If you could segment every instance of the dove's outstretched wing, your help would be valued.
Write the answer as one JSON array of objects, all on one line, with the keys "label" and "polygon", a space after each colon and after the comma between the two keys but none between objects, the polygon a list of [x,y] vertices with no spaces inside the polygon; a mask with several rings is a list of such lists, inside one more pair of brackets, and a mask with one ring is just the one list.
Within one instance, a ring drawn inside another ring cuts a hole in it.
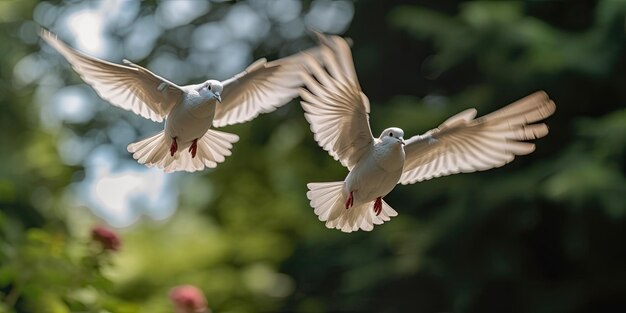
[{"label": "dove's outstretched wing", "polygon": [[431,130],[420,136],[414,136],[406,141],[405,150],[406,155],[403,173],[400,180],[400,184],[409,184],[437,177],[458,173],[479,171],[501,166],[512,161],[516,155],[523,155],[533,152],[535,148],[534,144],[523,141],[544,137],[548,132],[548,128],[544,123],[532,124],[551,116],[555,111],[555,104],[544,91],[539,91],[490,114],[474,119],[477,112],[474,108],[466,110],[448,119],[437,128]]},{"label": "dove's outstretched wing", "polygon": [[98,95],[112,104],[157,122],[161,122],[168,114],[170,110],[182,97],[183,91],[175,84],[155,74],[144,68],[125,60],[128,66],[115,64],[86,55],[68,46],[57,38],[54,34],[46,30],[42,29],[40,34],[43,39],[65,57],[70,64],[83,80],[94,88]]},{"label": "dove's outstretched wing", "polygon": [[303,99],[301,103],[305,113],[305,117],[309,123],[315,139],[323,149],[349,169],[353,168],[366,151],[370,150],[374,141],[368,120],[370,108],[368,98],[362,92],[357,80],[348,43],[343,39],[337,36],[326,37],[319,35],[323,45],[320,49],[320,58],[326,68],[325,69],[312,57],[308,58],[306,64],[311,74],[302,74],[306,89],[301,89],[300,95]]},{"label": "dove's outstretched wing", "polygon": [[301,73],[304,69],[302,64],[306,55],[317,56],[319,48],[315,47],[288,57],[269,62],[264,58],[258,60],[249,66],[242,72],[222,82],[224,87],[221,95],[222,103],[217,106],[213,126],[218,127],[250,121],[260,114],[271,112],[298,96],[298,90],[302,85]]}]

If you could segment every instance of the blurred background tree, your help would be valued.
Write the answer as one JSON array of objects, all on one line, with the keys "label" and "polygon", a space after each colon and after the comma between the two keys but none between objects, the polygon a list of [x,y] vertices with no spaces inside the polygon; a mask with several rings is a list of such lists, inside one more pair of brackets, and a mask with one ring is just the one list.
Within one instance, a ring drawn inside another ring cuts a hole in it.
[{"label": "blurred background tree", "polygon": [[[43,2],[22,0],[0,2],[0,126],[0,294],[0,312],[172,312],[167,293],[175,285],[192,284],[203,290],[214,312],[626,312],[626,196],[626,104],[625,1],[460,2],[380,0],[340,1],[98,1]],[[402,127],[408,135],[424,132],[463,108],[476,107],[482,115],[535,91],[545,89],[557,104],[557,113],[548,120],[551,134],[537,142],[537,151],[497,170],[457,175],[397,188],[386,199],[400,215],[371,232],[347,234],[325,228],[306,203],[306,182],[338,180],[347,172],[314,143],[297,101],[245,124],[224,128],[241,136],[231,156],[216,169],[192,174],[166,174],[137,165],[126,151],[126,145],[160,127],[104,102],[69,69],[66,61],[36,38],[39,25],[50,29],[74,47],[115,62],[127,58],[181,84],[212,78],[225,79],[259,57],[278,58],[315,45],[307,27],[351,37],[358,78],[372,104],[373,133],[392,125]],[[89,239],[91,226],[106,223],[116,227],[123,243],[118,251],[100,252]]]}]

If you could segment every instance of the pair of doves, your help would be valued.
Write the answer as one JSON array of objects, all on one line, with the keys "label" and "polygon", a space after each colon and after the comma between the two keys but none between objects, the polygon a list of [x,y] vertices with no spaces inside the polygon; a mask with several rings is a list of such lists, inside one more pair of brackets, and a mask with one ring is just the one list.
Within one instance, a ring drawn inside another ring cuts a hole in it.
[{"label": "pair of doves", "polygon": [[232,144],[240,138],[236,135],[209,129],[248,121],[263,113],[271,112],[300,95],[306,118],[318,144],[350,171],[344,181],[308,184],[307,196],[319,219],[326,222],[326,226],[346,232],[361,230],[369,231],[398,214],[383,199],[398,183],[409,184],[455,173],[487,170],[511,162],[515,156],[528,154],[535,150],[534,144],[523,141],[544,137],[548,132],[547,125],[538,122],[553,114],[556,106],[543,91],[537,92],[492,113],[475,119],[477,111],[471,108],[452,116],[438,127],[405,140],[403,130],[396,127],[386,128],[377,139],[373,137],[369,123],[369,100],[359,86],[348,41],[338,36],[326,36],[318,34],[320,45],[294,55],[270,62],[260,59],[235,76],[224,81],[211,80],[195,85],[179,86],[125,59],[125,65],[118,65],[91,57],[70,48],[48,31],[42,30],[41,37],[66,58],[78,74],[104,99],[117,106],[158,122],[166,120],[164,131],[128,146],[128,150],[139,163],[172,171],[195,171],[215,167],[231,154]]}]

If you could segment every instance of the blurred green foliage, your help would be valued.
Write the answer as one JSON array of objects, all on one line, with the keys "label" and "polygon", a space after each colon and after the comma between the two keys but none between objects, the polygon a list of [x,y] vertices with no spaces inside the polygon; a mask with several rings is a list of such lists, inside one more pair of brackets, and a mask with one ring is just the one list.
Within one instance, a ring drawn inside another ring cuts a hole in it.
[{"label": "blurred green foliage", "polygon": [[[21,34],[31,17],[36,1],[0,1],[0,126],[0,270],[0,312],[172,312],[166,296],[172,286],[189,282],[202,289],[215,312],[626,312],[626,252],[623,241],[626,236],[626,79],[625,1],[570,2],[562,1],[489,2],[389,1],[364,0],[355,2],[354,20],[345,35],[352,38],[355,64],[363,89],[371,99],[373,133],[392,125],[402,127],[408,135],[423,132],[463,109],[475,106],[482,115],[539,89],[545,89],[557,105],[557,113],[548,120],[551,134],[537,142],[537,151],[502,168],[480,173],[456,175],[397,188],[385,199],[400,215],[369,233],[344,234],[324,227],[306,203],[306,182],[339,180],[347,171],[315,144],[297,102],[245,124],[225,128],[242,138],[227,161],[216,169],[178,177],[180,193],[176,214],[164,221],[143,220],[121,231],[122,251],[103,255],[93,251],[87,230],[98,220],[72,201],[66,190],[85,176],[82,165],[64,165],[59,155],[58,141],[66,129],[82,136],[127,114],[111,107],[98,111],[96,119],[84,125],[64,124],[61,130],[42,126],[35,84],[16,85],[13,67],[25,56],[40,49],[36,42],[24,42]],[[223,2],[211,14],[216,19],[237,4]],[[163,32],[159,40],[171,44],[177,36],[176,29]],[[277,51],[258,46],[253,56],[277,55]],[[149,14],[158,3],[143,2],[140,14]],[[191,23],[193,27],[211,17],[203,17]],[[75,76],[67,75],[68,82],[79,83]],[[279,46],[290,43],[278,35]]]}]

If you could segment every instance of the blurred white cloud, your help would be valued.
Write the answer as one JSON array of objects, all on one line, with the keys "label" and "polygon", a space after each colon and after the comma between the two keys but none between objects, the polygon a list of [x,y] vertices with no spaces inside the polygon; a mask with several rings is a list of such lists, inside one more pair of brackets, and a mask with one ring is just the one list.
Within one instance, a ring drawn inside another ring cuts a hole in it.
[{"label": "blurred white cloud", "polygon": [[49,75],[49,85],[44,88],[39,88],[37,92],[37,97],[40,108],[40,119],[44,127],[51,130],[56,131],[61,127],[63,123],[78,124],[88,123],[93,117],[97,110],[96,105],[101,101],[95,98],[95,94],[87,85],[77,85],[58,88],[52,87],[59,82]]},{"label": "blurred white cloud", "polygon": [[214,71],[210,75],[221,80],[231,77],[231,76],[244,70],[252,61],[252,57],[249,45],[245,41],[237,40],[224,45],[211,56],[215,61],[214,64]]},{"label": "blurred white cloud", "polygon": [[195,29],[191,38],[192,42],[192,48],[203,51],[210,51],[218,49],[224,44],[232,40],[232,35],[230,29],[226,27],[221,23],[211,22],[212,23],[207,23],[200,26]]},{"label": "blurred white cloud", "polygon": [[134,23],[130,32],[125,38],[124,43],[124,57],[130,60],[139,60],[148,56],[152,51],[159,36],[163,31],[156,21],[153,15],[149,15],[140,18]]},{"label": "blurred white cloud", "polygon": [[71,33],[76,42],[76,48],[83,51],[96,56],[104,57],[103,51],[106,51],[105,45],[102,41],[103,34],[103,19],[100,12],[92,9],[82,9],[84,10],[79,10],[69,16],[66,21],[67,28]]},{"label": "blurred white cloud", "polygon": [[75,166],[80,165],[84,160],[87,154],[93,149],[94,143],[82,137],[77,135],[72,131],[68,129],[64,129],[59,137],[60,137],[59,141],[57,144],[57,150],[60,157],[63,162],[68,165]]},{"label": "blurred white cloud", "polygon": [[267,34],[270,28],[269,22],[265,16],[259,14],[249,6],[246,4],[241,3],[236,5],[231,8],[224,19],[224,23],[229,27],[233,36],[239,39],[244,39],[252,43],[256,43],[262,40]]},{"label": "blurred white cloud", "polygon": [[49,67],[49,63],[41,58],[40,54],[29,54],[23,58],[14,66],[13,71],[13,77],[18,87],[21,87],[32,83],[40,79]]},{"label": "blurred white cloud", "polygon": [[85,179],[79,184],[74,187],[79,203],[89,206],[95,214],[115,227],[128,227],[144,216],[159,220],[169,217],[175,210],[178,195],[178,191],[173,182],[175,174],[167,174],[160,170],[139,165],[132,161],[120,161],[121,165],[117,166],[117,153],[114,147],[109,145],[102,145],[93,150],[88,157],[85,169]]},{"label": "blurred white cloud", "polygon": [[169,1],[163,1],[159,3],[156,12],[157,19],[159,24],[168,29],[187,24],[208,12],[210,8],[210,4],[208,1],[186,0],[171,0]]},{"label": "blurred white cloud", "polygon": [[59,8],[56,6],[48,2],[41,2],[33,9],[33,20],[39,24],[45,27],[50,27],[54,23],[58,16],[59,12]]},{"label": "blurred white cloud", "polygon": [[308,28],[326,33],[339,34],[343,33],[349,25],[352,19],[354,12],[353,2],[349,1],[339,1],[317,0],[312,3],[311,8],[305,17],[305,22]]},{"label": "blurred white cloud", "polygon": [[305,26],[303,21],[301,20],[303,19],[294,19],[294,20],[281,24],[279,30],[280,34],[285,38],[290,39],[295,39],[299,37],[303,34],[305,30]]},{"label": "blurred white cloud", "polygon": [[267,13],[270,18],[278,22],[285,23],[293,20],[299,17],[302,7],[301,1],[293,0],[275,0],[273,1],[267,1]]},{"label": "blurred white cloud", "polygon": [[187,63],[180,59],[175,54],[168,52],[161,52],[154,56],[148,65],[149,68],[158,75],[163,77],[167,77],[168,80],[178,84],[184,83],[189,76],[188,73],[192,66],[192,65]]},{"label": "blurred white cloud", "polygon": [[91,92],[87,86],[81,85],[76,86],[70,86],[60,89],[54,96],[52,100],[52,105],[53,109],[50,115],[53,115],[60,120],[71,123],[85,123],[91,120],[95,112],[95,106],[93,102],[89,101],[90,96],[87,94]]}]

